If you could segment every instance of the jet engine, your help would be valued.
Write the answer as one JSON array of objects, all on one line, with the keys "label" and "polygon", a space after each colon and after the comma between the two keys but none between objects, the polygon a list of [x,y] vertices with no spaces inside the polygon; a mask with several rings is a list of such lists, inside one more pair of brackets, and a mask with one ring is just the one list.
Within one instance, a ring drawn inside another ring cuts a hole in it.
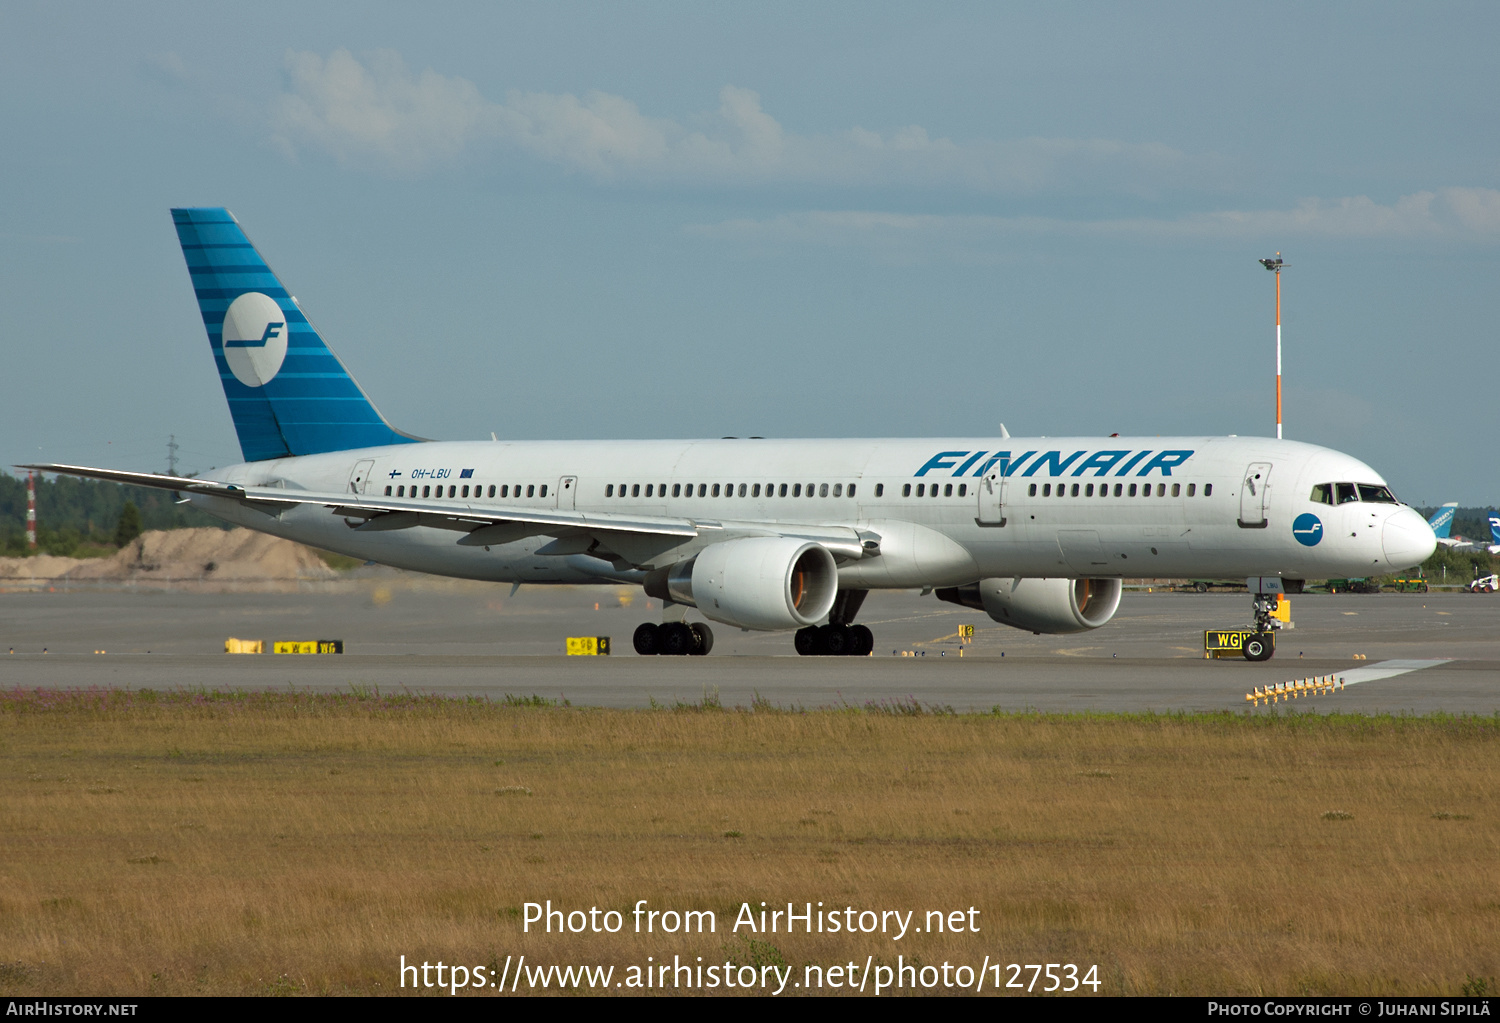
[{"label": "jet engine", "polygon": [[828,615],[838,590],[837,568],[832,554],[821,545],[800,539],[777,537],[749,537],[712,544],[688,561],[649,573],[643,585],[648,595],[697,607],[710,619],[743,629],[784,630],[810,626]]},{"label": "jet engine", "polygon": [[975,584],[935,590],[939,599],[984,611],[996,622],[1036,633],[1063,634],[1087,631],[1105,625],[1117,612],[1123,587],[1120,579],[1090,579],[986,578]]}]

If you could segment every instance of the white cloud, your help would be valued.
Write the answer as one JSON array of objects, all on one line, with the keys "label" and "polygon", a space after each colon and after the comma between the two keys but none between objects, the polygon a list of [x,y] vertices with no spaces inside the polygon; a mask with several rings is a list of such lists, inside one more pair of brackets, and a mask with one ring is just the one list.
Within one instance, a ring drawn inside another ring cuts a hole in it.
[{"label": "white cloud", "polygon": [[347,164],[374,163],[406,174],[454,162],[467,152],[498,144],[603,181],[678,182],[711,186],[777,183],[883,186],[954,186],[985,192],[1030,192],[1106,182],[1111,191],[1147,193],[1216,171],[1215,160],[1189,157],[1167,146],[1102,140],[1031,139],[961,142],[932,136],[917,124],[883,132],[857,127],[826,134],[789,134],[751,90],[729,85],[720,91],[718,108],[695,131],[674,120],[646,115],[628,98],[596,91],[582,95],[512,91],[500,103],[486,99],[472,82],[427,71],[414,75],[394,51],[376,52],[362,62],[341,48],[325,58],[310,52],[289,52],[284,59],[288,86],[273,104],[271,121],[275,140],[291,155],[302,149],[322,150]]},{"label": "white cloud", "polygon": [[886,248],[944,242],[968,245],[1009,236],[1049,235],[1181,238],[1351,238],[1500,240],[1500,190],[1452,187],[1406,195],[1387,206],[1363,196],[1332,200],[1306,199],[1290,210],[1208,212],[1172,219],[1069,220],[1060,218],[963,215],[914,215],[867,211],[816,211],[788,214],[762,220],[743,219],[691,226],[688,232],[704,237],[742,241]]}]

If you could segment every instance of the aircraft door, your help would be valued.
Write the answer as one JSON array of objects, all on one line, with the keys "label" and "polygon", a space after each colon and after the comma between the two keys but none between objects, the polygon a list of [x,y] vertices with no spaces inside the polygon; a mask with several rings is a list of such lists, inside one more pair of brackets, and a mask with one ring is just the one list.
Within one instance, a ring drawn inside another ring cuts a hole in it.
[{"label": "aircraft door", "polygon": [[374,459],[365,459],[357,462],[351,471],[349,479],[349,492],[360,494],[365,494],[369,475],[373,469]]},{"label": "aircraft door", "polygon": [[1265,528],[1267,524],[1267,513],[1269,506],[1269,479],[1272,463],[1258,462],[1249,464],[1243,476],[1240,495],[1240,510],[1238,524],[1241,528]]},{"label": "aircraft door", "polygon": [[564,510],[574,510],[576,505],[577,476],[564,476],[559,479],[556,491],[556,508]]},{"label": "aircraft door", "polygon": [[1008,481],[997,470],[986,474],[976,487],[978,504],[977,509],[976,522],[981,525],[1004,526],[1006,522],[1005,511]]}]

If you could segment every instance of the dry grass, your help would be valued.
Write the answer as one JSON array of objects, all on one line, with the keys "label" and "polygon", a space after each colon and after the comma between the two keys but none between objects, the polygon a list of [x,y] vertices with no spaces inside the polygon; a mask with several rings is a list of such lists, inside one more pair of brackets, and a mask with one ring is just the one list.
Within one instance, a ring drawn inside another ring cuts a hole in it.
[{"label": "dry grass", "polygon": [[[119,693],[0,694],[0,994],[385,993],[397,987],[397,958],[479,964],[524,952],[532,962],[644,963],[647,955],[745,959],[747,946],[728,930],[742,901],[910,910],[979,908],[979,935],[763,935],[790,964],[886,960],[1098,963],[1102,993],[1459,993],[1467,979],[1498,973],[1497,718],[979,716],[921,713],[912,705],[799,713],[702,707],[630,712],[408,698]],[[521,903],[549,899],[561,907],[715,909],[720,932],[703,936],[522,934]]]}]

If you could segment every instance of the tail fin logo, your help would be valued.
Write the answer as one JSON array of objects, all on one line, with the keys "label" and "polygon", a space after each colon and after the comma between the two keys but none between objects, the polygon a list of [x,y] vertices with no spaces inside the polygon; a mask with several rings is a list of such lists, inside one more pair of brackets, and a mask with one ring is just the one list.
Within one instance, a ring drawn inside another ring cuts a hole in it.
[{"label": "tail fin logo", "polygon": [[262,387],[277,375],[285,358],[288,344],[286,315],[275,300],[262,293],[248,292],[237,297],[226,310],[222,333],[224,357],[234,376],[247,387]]}]

